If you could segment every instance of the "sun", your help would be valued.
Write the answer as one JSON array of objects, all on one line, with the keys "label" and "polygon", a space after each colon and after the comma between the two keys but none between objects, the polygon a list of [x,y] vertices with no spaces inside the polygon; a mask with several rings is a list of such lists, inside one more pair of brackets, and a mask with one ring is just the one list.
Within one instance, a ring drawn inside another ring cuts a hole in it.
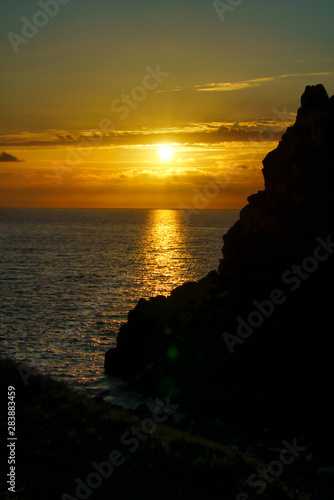
[{"label": "sun", "polygon": [[172,159],[174,155],[174,152],[172,147],[168,145],[163,145],[165,146],[161,146],[158,151],[158,155],[162,161],[168,161]]}]

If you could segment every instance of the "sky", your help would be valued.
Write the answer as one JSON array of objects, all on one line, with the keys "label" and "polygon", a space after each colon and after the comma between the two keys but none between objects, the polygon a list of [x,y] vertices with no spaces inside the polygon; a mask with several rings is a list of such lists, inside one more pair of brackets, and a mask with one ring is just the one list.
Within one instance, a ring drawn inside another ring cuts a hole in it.
[{"label": "sky", "polygon": [[305,86],[322,83],[330,96],[334,93],[334,2],[330,0],[219,0],[120,1],[108,0],[2,0],[0,10],[0,53],[2,69],[0,103],[0,207],[178,208],[191,211],[206,208],[240,208],[247,203],[247,196],[263,188],[262,160],[277,144],[287,127],[293,124]]}]

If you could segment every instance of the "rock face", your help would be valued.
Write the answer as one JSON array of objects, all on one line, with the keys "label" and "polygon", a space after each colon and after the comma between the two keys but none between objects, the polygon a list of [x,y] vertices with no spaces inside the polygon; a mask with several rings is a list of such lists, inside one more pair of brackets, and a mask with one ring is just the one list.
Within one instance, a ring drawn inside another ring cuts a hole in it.
[{"label": "rock face", "polygon": [[117,346],[106,353],[105,368],[108,373],[126,378],[141,390],[159,395],[172,394],[187,405],[209,411],[213,408],[225,415],[240,416],[246,412],[248,419],[271,415],[278,402],[287,408],[292,405],[300,410],[327,408],[329,385],[332,376],[333,334],[331,287],[333,278],[334,227],[334,96],[329,99],[323,85],[306,87],[294,126],[288,128],[276,149],[268,154],[263,162],[264,190],[250,196],[247,205],[240,211],[240,218],[224,237],[223,256],[218,269],[196,283],[186,283],[173,291],[169,297],[156,297],[147,301],[142,298],[129,314],[127,323],[120,328]]},{"label": "rock face", "polygon": [[272,282],[272,273],[286,268],[289,262],[303,256],[318,235],[327,234],[333,223],[334,151],[334,95],[330,100],[322,84],[314,87],[307,86],[301,100],[302,107],[298,110],[296,122],[293,127],[288,128],[277,148],[266,156],[263,162],[263,172],[265,183],[265,190],[249,197],[249,204],[240,212],[240,219],[224,237],[223,260],[220,267],[220,274],[230,268],[237,274],[237,279],[244,284],[247,275],[250,279]]}]

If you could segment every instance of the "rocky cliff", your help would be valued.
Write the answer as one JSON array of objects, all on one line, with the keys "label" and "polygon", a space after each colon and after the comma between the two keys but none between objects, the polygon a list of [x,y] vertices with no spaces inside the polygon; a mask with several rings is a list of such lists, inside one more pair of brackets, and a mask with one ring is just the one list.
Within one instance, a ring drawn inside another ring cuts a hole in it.
[{"label": "rocky cliff", "polygon": [[323,85],[306,87],[294,126],[288,128],[275,150],[269,153],[263,161],[264,190],[250,196],[246,207],[241,210],[239,219],[224,237],[223,256],[218,269],[196,283],[186,283],[173,291],[169,297],[158,296],[148,300],[141,299],[128,316],[128,322],[120,329],[117,346],[106,353],[105,366],[108,373],[126,378],[141,390],[160,395],[168,393],[180,398],[184,405],[203,411],[215,411],[234,418],[260,419],[279,415],[279,408],[293,408],[311,415],[329,411],[329,394],[332,371],[333,344],[332,294],[334,239],[334,96],[329,98]]},{"label": "rocky cliff", "polygon": [[236,273],[238,281],[244,284],[246,278],[272,282],[272,273],[286,269],[290,262],[294,261],[308,252],[308,247],[313,245],[317,236],[327,234],[333,223],[334,152],[334,96],[329,99],[325,89],[322,85],[306,87],[294,126],[288,128],[276,149],[268,154],[263,162],[263,173],[265,184],[265,190],[249,197],[247,206],[241,211],[239,220],[224,237],[223,258],[220,268],[221,275],[226,271]]}]

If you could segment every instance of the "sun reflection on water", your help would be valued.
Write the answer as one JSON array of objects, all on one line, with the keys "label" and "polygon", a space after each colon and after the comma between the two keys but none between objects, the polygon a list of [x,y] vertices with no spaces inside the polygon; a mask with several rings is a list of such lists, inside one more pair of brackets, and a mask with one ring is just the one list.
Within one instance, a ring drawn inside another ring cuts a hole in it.
[{"label": "sun reflection on water", "polygon": [[142,278],[146,297],[158,294],[168,295],[173,288],[181,284],[184,280],[185,273],[192,264],[193,256],[190,250],[187,236],[188,228],[183,219],[181,211],[173,210],[152,210],[149,214],[142,238],[140,244],[141,267],[144,271]]}]

